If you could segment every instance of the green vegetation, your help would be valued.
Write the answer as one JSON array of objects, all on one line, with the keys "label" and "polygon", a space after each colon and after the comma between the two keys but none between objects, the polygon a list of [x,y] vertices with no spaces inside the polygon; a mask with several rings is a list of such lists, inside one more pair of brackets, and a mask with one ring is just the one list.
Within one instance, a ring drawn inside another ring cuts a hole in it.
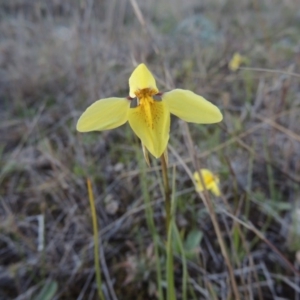
[{"label": "green vegetation", "polygon": [[[1,265],[0,299],[98,299],[94,255],[93,228],[86,181],[88,177],[92,181],[99,232],[100,284],[104,299],[174,299],[173,290],[167,288],[174,276],[176,299],[237,299],[228,269],[231,269],[241,299],[298,299],[300,295],[299,281],[300,265],[300,58],[300,10],[298,0],[190,1],[163,0],[155,1],[64,0],[0,1],[0,261]],[[85,108],[95,100],[113,95],[121,97],[128,94],[128,78],[136,64],[144,61],[156,77],[159,90],[167,91],[175,87],[193,90],[218,106],[224,115],[223,123],[206,126],[191,124],[186,127],[178,118],[172,118],[168,169],[174,213],[168,233],[173,242],[168,243],[165,222],[164,192],[159,161],[151,158],[151,167],[146,166],[139,142],[127,124],[112,131],[81,134],[75,131],[77,120]],[[225,261],[210,213],[195,190],[192,177],[197,167],[197,163],[219,175],[222,197],[210,196],[210,202],[230,261]],[[228,65],[235,52],[246,58],[235,72]],[[187,134],[192,138],[193,146],[188,143]]]}]

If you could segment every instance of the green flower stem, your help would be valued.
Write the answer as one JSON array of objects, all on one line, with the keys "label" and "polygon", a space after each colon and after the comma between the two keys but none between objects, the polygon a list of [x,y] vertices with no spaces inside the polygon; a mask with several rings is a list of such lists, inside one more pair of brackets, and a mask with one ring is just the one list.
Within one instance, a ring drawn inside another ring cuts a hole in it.
[{"label": "green flower stem", "polygon": [[158,289],[158,296],[159,300],[164,300],[164,298],[162,286],[162,276],[160,256],[159,249],[159,236],[156,227],[155,227],[153,211],[150,201],[150,197],[147,184],[146,175],[145,165],[140,155],[140,152],[138,148],[137,154],[138,152],[138,157],[139,167],[141,171],[140,176],[142,191],[143,196],[145,205],[146,219],[148,228],[151,233],[154,244],[155,259],[156,267],[156,273]]},{"label": "green flower stem", "polygon": [[[172,221],[173,223],[172,217],[175,211],[171,211],[172,209],[171,195],[171,191],[169,183],[167,165],[166,156],[163,154],[161,157],[162,174],[165,193],[165,199],[166,221],[166,226],[167,244],[166,251],[167,257],[166,266],[167,288],[167,300],[176,300],[176,294],[174,284],[174,267],[173,260],[172,237]],[[173,203],[173,209],[175,208],[174,201]],[[174,180],[173,184],[175,184],[175,177]]]},{"label": "green flower stem", "polygon": [[182,274],[182,298],[183,300],[187,300],[187,291],[188,273],[187,268],[186,255],[185,251],[181,238],[179,231],[175,223],[176,222],[172,222],[173,226],[176,237],[176,240],[179,246],[181,254],[182,266],[183,271]]},{"label": "green flower stem", "polygon": [[174,270],[173,251],[172,246],[173,246],[172,242],[172,238],[173,228],[172,224],[169,224],[169,230],[167,236],[167,244],[166,251],[167,255],[166,268],[167,289],[167,300],[176,300],[176,295],[174,283]]},{"label": "green flower stem", "polygon": [[98,232],[97,219],[95,205],[94,197],[92,189],[92,187],[90,179],[87,179],[87,184],[89,199],[92,217],[93,230],[94,236],[94,260],[96,275],[96,281],[97,285],[98,295],[101,300],[105,300],[104,295],[102,291],[102,284],[100,268],[99,251],[99,241]]},{"label": "green flower stem", "polygon": [[[174,284],[174,269],[173,248],[173,240],[172,240],[174,232],[175,221],[174,219],[176,207],[175,196],[175,194],[173,191],[172,198],[168,200],[170,200],[169,205],[169,210],[170,208],[169,214],[170,220],[169,218],[169,223],[167,223],[168,228],[167,237],[167,247],[166,251],[167,255],[166,269],[167,287],[167,300],[176,300],[176,292]],[[175,192],[175,180],[176,176],[175,172],[175,168],[174,167],[173,172],[172,188]],[[171,191],[169,187],[168,191],[170,192],[168,194],[170,198]],[[166,168],[166,163],[165,166]]]},{"label": "green flower stem", "polygon": [[164,154],[161,157],[161,162],[162,172],[163,182],[165,193],[165,201],[166,219],[166,231],[167,235],[168,235],[171,218],[171,190],[169,184],[167,166],[167,162],[165,157]]}]

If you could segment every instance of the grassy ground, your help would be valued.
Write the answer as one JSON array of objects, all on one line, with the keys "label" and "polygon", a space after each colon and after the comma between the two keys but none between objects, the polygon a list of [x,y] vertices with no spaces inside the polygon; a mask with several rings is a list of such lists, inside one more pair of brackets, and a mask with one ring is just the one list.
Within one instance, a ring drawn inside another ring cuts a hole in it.
[{"label": "grassy ground", "polygon": [[[95,194],[99,225],[101,229],[101,259],[106,299],[157,299],[156,265],[153,238],[146,221],[144,199],[148,198],[153,205],[155,226],[161,237],[158,242],[164,291],[166,286],[165,277],[164,211],[159,162],[152,159],[151,168],[145,166],[138,141],[127,124],[115,130],[99,133],[80,134],[74,129],[79,116],[88,105],[99,98],[128,95],[128,77],[137,63],[145,62],[156,77],[161,92],[177,87],[193,90],[219,106],[224,115],[224,121],[217,125],[204,126],[191,124],[189,128],[201,165],[219,174],[223,197],[214,199],[216,213],[230,256],[241,299],[300,299],[300,84],[300,9],[298,0],[188,1],[171,0],[149,1],[132,1],[84,0],[80,1],[0,0],[0,299],[97,299],[93,255],[93,237],[91,215],[87,194],[86,179],[91,178]],[[171,166],[176,166],[175,197],[177,206],[176,221],[186,252],[188,276],[188,299],[234,299],[228,279],[227,269],[208,213],[196,193],[187,172],[195,170],[185,137],[185,126],[174,117],[172,123],[169,153],[170,178],[173,174]],[[182,298],[182,256],[175,251],[175,280],[178,299]],[[246,68],[233,72],[228,69],[228,63],[236,51],[247,57]]]}]

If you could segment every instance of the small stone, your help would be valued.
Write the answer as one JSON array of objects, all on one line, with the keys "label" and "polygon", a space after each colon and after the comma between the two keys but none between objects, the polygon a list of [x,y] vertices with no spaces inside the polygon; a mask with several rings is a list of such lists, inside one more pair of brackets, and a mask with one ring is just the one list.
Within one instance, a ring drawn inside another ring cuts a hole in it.
[{"label": "small stone", "polygon": [[122,163],[118,163],[114,166],[114,170],[115,172],[119,172],[123,170],[124,168],[124,164]]},{"label": "small stone", "polygon": [[114,199],[113,195],[109,194],[108,194],[105,199],[104,201],[105,205],[105,208],[106,212],[110,215],[115,215],[117,212],[119,207],[119,203],[118,201]]}]

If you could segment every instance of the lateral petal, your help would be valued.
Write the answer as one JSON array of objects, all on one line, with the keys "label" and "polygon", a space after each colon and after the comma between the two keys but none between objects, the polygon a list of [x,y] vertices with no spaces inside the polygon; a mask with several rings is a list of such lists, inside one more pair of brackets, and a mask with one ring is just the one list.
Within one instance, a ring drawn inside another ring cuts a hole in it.
[{"label": "lateral petal", "polygon": [[135,69],[131,75],[129,79],[129,85],[130,91],[129,93],[130,97],[134,98],[135,96],[135,92],[143,89],[148,88],[152,89],[156,91],[156,94],[158,91],[155,79],[152,74],[146,66],[145,64],[139,64]]},{"label": "lateral petal", "polygon": [[162,100],[166,102],[169,106],[170,112],[183,120],[187,122],[191,122],[201,124],[208,124],[220,122],[223,118],[222,114],[217,106],[216,106],[202,97],[188,90],[176,89],[162,94]]},{"label": "lateral petal", "polygon": [[152,121],[153,122],[149,123],[149,111],[146,115],[142,105],[140,105],[135,108],[131,108],[129,111],[128,120],[131,127],[135,133],[139,138],[143,144],[153,156],[157,158],[161,156],[165,150],[169,139],[170,121],[170,113],[166,104],[162,102],[153,101],[153,103],[149,103],[149,109],[152,117]]},{"label": "lateral petal", "polygon": [[125,98],[105,98],[107,99],[102,99],[95,102],[90,106],[86,110],[79,119],[77,123],[77,130],[80,132],[99,131],[111,129],[118,127],[124,124],[128,119],[128,112],[130,108],[130,101]]}]

